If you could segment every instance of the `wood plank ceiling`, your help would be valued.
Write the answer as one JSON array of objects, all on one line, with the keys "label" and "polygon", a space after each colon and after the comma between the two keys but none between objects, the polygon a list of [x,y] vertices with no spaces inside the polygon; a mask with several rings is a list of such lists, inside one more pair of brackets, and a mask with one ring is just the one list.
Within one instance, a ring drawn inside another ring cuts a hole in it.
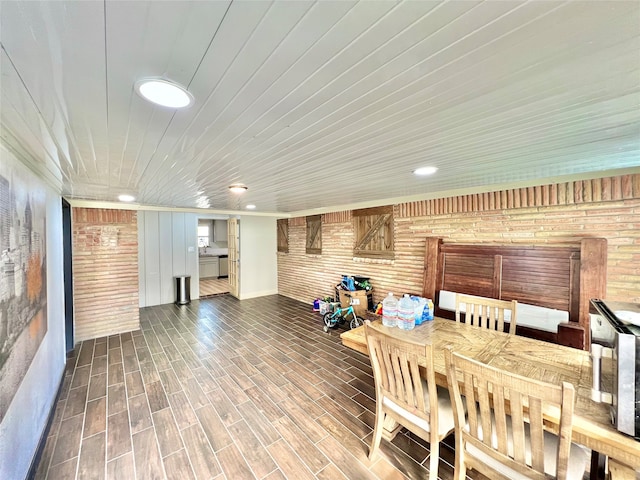
[{"label": "wood plank ceiling", "polygon": [[[70,198],[114,202],[119,193],[131,193],[144,205],[240,210],[250,202],[261,212],[293,212],[326,211],[341,206],[386,204],[385,200],[431,198],[461,191],[485,191],[509,185],[530,185],[567,177],[591,177],[640,169],[640,1],[559,2],[393,1],[157,1],[19,2],[1,0],[1,138],[5,146],[33,166]],[[154,106],[135,94],[134,83],[142,77],[164,77],[186,86],[196,99],[188,109],[176,110]],[[435,175],[421,179],[411,174],[415,168],[428,165],[440,168]],[[227,192],[231,183],[243,183],[250,188],[240,197]]]}]

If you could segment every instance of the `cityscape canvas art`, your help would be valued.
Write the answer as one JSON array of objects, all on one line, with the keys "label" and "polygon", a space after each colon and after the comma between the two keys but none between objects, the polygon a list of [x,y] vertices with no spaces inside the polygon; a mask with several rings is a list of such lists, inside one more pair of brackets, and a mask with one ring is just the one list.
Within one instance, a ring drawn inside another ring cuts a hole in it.
[{"label": "cityscape canvas art", "polygon": [[47,331],[46,256],[45,234],[46,222],[46,193],[40,181],[26,168],[11,158],[3,158],[0,164],[0,424],[3,419]]}]

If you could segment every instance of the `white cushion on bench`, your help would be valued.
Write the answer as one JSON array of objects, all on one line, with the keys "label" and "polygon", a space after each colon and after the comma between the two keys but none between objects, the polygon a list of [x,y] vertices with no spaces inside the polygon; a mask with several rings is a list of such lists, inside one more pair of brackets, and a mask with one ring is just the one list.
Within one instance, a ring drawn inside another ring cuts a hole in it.
[{"label": "white cushion on bench", "polygon": [[[517,323],[518,325],[554,333],[557,333],[558,325],[569,322],[569,312],[563,311],[518,302],[518,314]],[[440,309],[455,312],[456,296],[456,292],[441,290],[438,305]],[[505,321],[510,321],[511,311],[505,311]],[[461,311],[465,311],[465,305],[461,305]]]}]

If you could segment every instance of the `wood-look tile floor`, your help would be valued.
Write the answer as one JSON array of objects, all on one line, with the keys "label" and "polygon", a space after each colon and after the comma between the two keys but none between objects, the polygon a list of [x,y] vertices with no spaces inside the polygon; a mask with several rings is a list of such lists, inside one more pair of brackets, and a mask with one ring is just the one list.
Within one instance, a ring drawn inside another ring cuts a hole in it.
[{"label": "wood-look tile floor", "polygon": [[226,293],[230,291],[229,285],[228,278],[207,278],[199,280],[199,284],[200,298],[204,297]]},{"label": "wood-look tile floor", "polygon": [[[428,444],[404,432],[391,443],[382,441],[380,456],[371,463],[367,457],[374,418],[374,389],[368,357],[340,345],[340,329],[324,334],[320,315],[311,311],[311,306],[278,295],[240,301],[229,295],[199,301],[180,307],[172,304],[141,309],[141,330],[79,343],[68,363],[51,429],[35,477],[41,479],[211,479],[320,479],[423,479],[428,477]],[[453,450],[445,445],[441,449],[440,478],[452,478]]]}]

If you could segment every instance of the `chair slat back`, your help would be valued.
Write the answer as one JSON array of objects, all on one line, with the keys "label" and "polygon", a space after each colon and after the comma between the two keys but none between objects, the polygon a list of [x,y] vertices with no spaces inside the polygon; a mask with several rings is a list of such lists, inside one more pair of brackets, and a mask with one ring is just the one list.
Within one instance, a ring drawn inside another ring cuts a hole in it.
[{"label": "chair slat back", "polygon": [[511,317],[509,321],[509,334],[516,334],[517,300],[507,301],[460,294],[456,294],[456,307],[455,318],[457,322],[461,322],[461,305],[465,304],[465,322],[478,327],[501,331],[504,331],[505,317],[505,310],[511,310]]},{"label": "chair slat back", "polygon": [[[480,463],[468,451],[469,445],[485,455],[530,478],[539,479],[550,478],[544,474],[544,457],[545,447],[544,418],[560,419],[556,457],[556,479],[566,479],[571,443],[572,420],[575,397],[574,386],[565,382],[560,386],[537,381],[508,373],[445,349],[445,358],[449,389],[454,407],[456,426],[456,436],[461,435],[461,444],[456,446],[456,454],[463,454],[465,465],[477,469],[492,478],[503,478],[499,473],[485,463]],[[463,408],[463,396],[465,400],[467,415]]]},{"label": "chair slat back", "polygon": [[[433,369],[431,365],[432,353],[431,346],[393,337],[377,329],[366,322],[365,330],[376,388],[377,397],[375,401],[382,401],[386,396],[399,406],[431,424],[435,421],[430,417],[426,405],[423,385],[420,370],[420,361],[427,363],[427,381],[430,404],[437,403],[437,389]],[[437,429],[437,419],[432,427]]]}]

